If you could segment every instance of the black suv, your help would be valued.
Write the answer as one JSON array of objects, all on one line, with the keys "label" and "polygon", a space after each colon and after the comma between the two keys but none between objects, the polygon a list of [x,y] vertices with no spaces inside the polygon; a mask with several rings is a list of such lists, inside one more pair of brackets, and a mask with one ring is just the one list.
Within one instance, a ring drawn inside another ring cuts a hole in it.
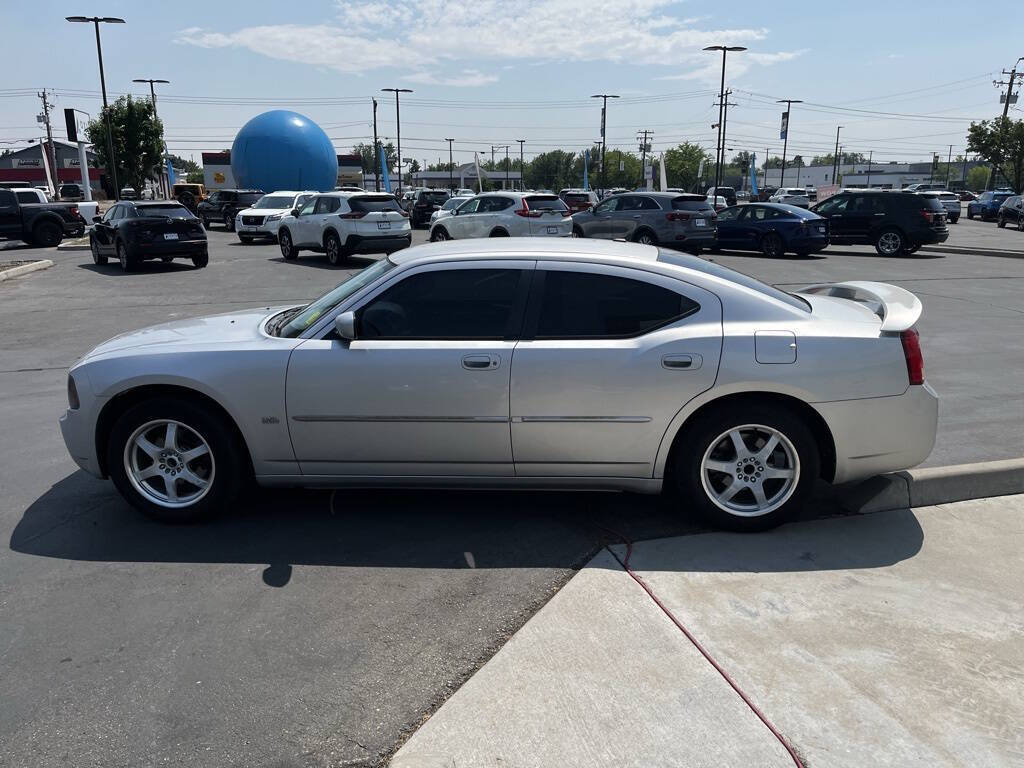
[{"label": "black suv", "polygon": [[412,227],[429,224],[433,212],[439,209],[450,197],[448,192],[441,190],[417,190],[414,195],[409,205],[410,223]]},{"label": "black suv", "polygon": [[947,214],[938,198],[897,191],[848,190],[839,193],[813,206],[811,210],[828,220],[831,245],[871,244],[882,256],[898,256],[915,252],[923,245],[941,243],[948,239]]},{"label": "black suv", "polygon": [[260,190],[216,190],[206,200],[199,203],[196,210],[196,214],[201,220],[205,228],[209,229],[211,220],[222,222],[228,231],[235,231],[235,218],[238,212],[253,206],[265,193]]},{"label": "black suv", "polygon": [[997,215],[997,220],[998,226],[1002,228],[1011,223],[1019,229],[1024,228],[1024,198],[1020,195],[1016,195],[1006,199],[999,208]]}]

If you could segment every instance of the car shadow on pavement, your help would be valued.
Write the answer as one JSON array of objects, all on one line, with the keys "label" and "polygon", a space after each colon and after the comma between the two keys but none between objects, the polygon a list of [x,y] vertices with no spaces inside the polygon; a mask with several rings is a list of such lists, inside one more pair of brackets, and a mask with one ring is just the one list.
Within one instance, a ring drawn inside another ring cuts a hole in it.
[{"label": "car shadow on pavement", "polygon": [[264,581],[271,586],[286,585],[293,565],[314,565],[357,567],[454,569],[477,568],[580,568],[605,544],[693,534],[707,534],[717,555],[702,558],[702,564],[664,561],[666,570],[765,571],[807,571],[887,566],[918,553],[924,533],[911,511],[843,518],[841,536],[818,520],[806,519],[763,534],[711,533],[678,509],[685,506],[671,497],[589,492],[362,490],[318,491],[264,488],[212,520],[198,525],[170,526],[150,521],[129,507],[108,483],[78,471],[61,480],[28,507],[11,536],[10,549],[25,554],[83,561],[265,564]]},{"label": "car shadow on pavement", "polygon": [[826,256],[820,255],[816,253],[803,255],[787,254],[775,257],[767,256],[758,251],[746,251],[721,249],[717,252],[707,251],[705,257],[709,260],[713,261],[715,256],[723,255],[732,256],[750,257],[776,261],[786,261],[807,262],[825,260]]},{"label": "car shadow on pavement", "polygon": [[174,273],[181,272],[194,271],[198,268],[186,260],[178,260],[169,262],[155,261],[147,261],[137,264],[131,272],[127,273],[121,268],[119,262],[113,259],[105,265],[98,265],[92,262],[78,263],[78,267],[100,274],[119,275],[127,276],[145,274]]},{"label": "car shadow on pavement", "polygon": [[355,270],[364,268],[374,261],[384,257],[384,254],[373,254],[347,257],[340,260],[338,266],[333,266],[328,262],[326,254],[312,253],[306,253],[293,260],[287,260],[280,256],[270,258],[266,260],[292,266],[303,266],[334,271]]}]

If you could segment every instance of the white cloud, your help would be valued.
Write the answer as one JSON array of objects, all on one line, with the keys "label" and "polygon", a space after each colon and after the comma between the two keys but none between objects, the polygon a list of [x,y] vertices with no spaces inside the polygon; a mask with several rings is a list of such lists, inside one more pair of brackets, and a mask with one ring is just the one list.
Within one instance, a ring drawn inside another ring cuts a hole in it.
[{"label": "white cloud", "polygon": [[[768,30],[757,28],[699,29],[696,24],[707,20],[687,18],[679,12],[684,0],[477,0],[471,4],[460,0],[418,0],[413,4],[368,0],[338,0],[336,21],[318,25],[249,26],[230,33],[195,27],[181,30],[175,38],[178,43],[208,48],[241,47],[272,58],[329,67],[347,73],[364,72],[385,67],[407,67],[411,56],[421,65],[444,66],[444,62],[461,61],[480,66],[530,62],[608,62],[644,65],[691,66],[707,55],[699,50],[709,44],[750,44],[765,38]],[[479,70],[468,70],[455,77],[434,76],[436,84],[477,85],[492,81]],[[428,82],[429,74],[411,74],[412,82]]]},{"label": "white cloud", "polygon": [[405,81],[421,84],[450,86],[455,87],[476,87],[495,82],[500,78],[494,75],[488,75],[472,69],[467,69],[457,75],[445,77],[439,77],[429,72],[419,72],[403,77]]},{"label": "white cloud", "polygon": [[[809,49],[802,49],[795,51],[770,53],[748,52],[738,52],[728,57],[727,64],[727,71],[730,79],[738,78],[751,69],[752,65],[765,66],[793,60],[807,53]],[[713,84],[719,83],[721,75],[721,60],[720,55],[701,61],[694,69],[676,74],[657,77],[656,80],[682,80],[689,81],[693,80]]]}]

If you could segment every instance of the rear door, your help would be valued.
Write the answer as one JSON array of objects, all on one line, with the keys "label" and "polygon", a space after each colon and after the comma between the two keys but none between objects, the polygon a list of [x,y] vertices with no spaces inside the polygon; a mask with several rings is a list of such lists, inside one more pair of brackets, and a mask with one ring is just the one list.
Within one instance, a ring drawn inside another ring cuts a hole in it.
[{"label": "rear door", "polygon": [[525,206],[530,211],[528,218],[531,235],[556,235],[566,232],[571,226],[568,220],[568,209],[564,202],[556,195],[526,195],[524,199]]},{"label": "rear door", "polygon": [[511,398],[512,445],[517,476],[576,476],[651,477],[658,448],[671,420],[685,403],[714,384],[722,343],[722,310],[719,298],[703,289],[654,273],[614,266],[565,262],[537,262],[522,342],[517,345],[512,365]]},{"label": "rear door", "polygon": [[6,189],[0,189],[0,235],[19,239],[22,233],[21,211],[15,193]]}]

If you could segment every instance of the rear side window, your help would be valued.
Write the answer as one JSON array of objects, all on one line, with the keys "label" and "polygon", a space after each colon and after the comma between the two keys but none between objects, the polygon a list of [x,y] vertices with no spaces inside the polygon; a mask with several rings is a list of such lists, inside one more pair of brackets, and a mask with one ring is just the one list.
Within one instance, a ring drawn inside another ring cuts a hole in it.
[{"label": "rear side window", "polygon": [[340,209],[340,199],[333,197],[321,197],[317,199],[315,206],[314,213],[321,214],[325,214],[334,212]]},{"label": "rear side window", "polygon": [[705,198],[695,199],[683,197],[677,197],[672,200],[672,207],[674,210],[693,211],[705,211],[709,212],[715,210],[710,202]]},{"label": "rear side window", "polygon": [[19,191],[15,193],[17,198],[20,203],[38,203],[40,198],[33,192],[25,190],[27,191]]},{"label": "rear side window", "polygon": [[359,314],[360,339],[466,339],[497,340],[516,337],[520,329],[522,313],[520,283],[523,272],[517,269],[461,269],[423,272],[406,278],[370,302]]},{"label": "rear side window", "polygon": [[5,190],[0,190],[0,206],[15,206],[17,203],[15,193]]},{"label": "rear side window", "polygon": [[513,198],[499,197],[486,197],[481,199],[479,212],[495,212],[507,209],[512,207],[514,203]]},{"label": "rear side window", "polygon": [[647,282],[609,275],[563,271],[543,271],[544,284],[535,337],[539,339],[584,338],[622,338],[635,337],[672,323],[698,310],[699,304],[675,292]]},{"label": "rear side window", "polygon": [[383,195],[375,196],[364,195],[364,196],[349,197],[348,203],[352,211],[359,212],[401,211],[402,209],[396,199],[392,196],[387,196]]},{"label": "rear side window", "polygon": [[527,207],[532,210],[547,210],[566,211],[568,209],[564,202],[556,196],[552,195],[532,195],[524,198]]}]

